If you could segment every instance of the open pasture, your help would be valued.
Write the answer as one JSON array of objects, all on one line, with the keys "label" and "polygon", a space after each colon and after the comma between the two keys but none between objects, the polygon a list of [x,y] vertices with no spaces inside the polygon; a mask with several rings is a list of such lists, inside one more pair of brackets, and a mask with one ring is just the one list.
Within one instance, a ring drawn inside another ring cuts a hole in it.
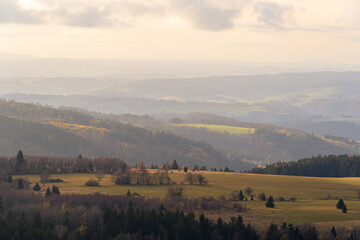
[{"label": "open pasture", "polygon": [[238,134],[236,135],[243,134],[252,134],[255,132],[255,128],[238,127],[234,126],[219,125],[209,124],[174,124],[174,126],[186,127],[201,128],[205,128],[209,131],[219,132],[223,133],[226,132],[232,134]]},{"label": "open pasture", "polygon": [[[295,223],[338,221],[360,220],[360,201],[358,198],[358,192],[360,189],[360,178],[325,178],[267,175],[263,175],[201,171],[208,180],[210,184],[204,186],[183,184],[185,175],[183,172],[176,171],[172,170],[169,174],[170,178],[178,184],[184,186],[184,197],[218,197],[222,195],[229,197],[232,191],[236,191],[243,190],[248,187],[253,188],[254,201],[250,201],[250,196],[247,196],[248,201],[243,201],[242,204],[246,205],[249,211],[244,214],[244,218],[250,221],[255,221],[254,216],[260,215],[270,219],[274,218]],[[165,198],[168,186],[141,186],[133,185],[119,186],[112,183],[110,175],[106,175],[101,181],[100,186],[94,187],[90,187],[84,186],[85,182],[91,178],[96,179],[95,174],[53,174],[51,178],[60,178],[65,181],[62,183],[55,183],[60,189],[61,193],[91,193],[98,192],[110,194],[125,194],[129,190],[133,193],[135,192],[143,196]],[[265,207],[265,202],[258,200],[257,196],[261,193],[265,193],[266,196],[272,195],[275,199],[275,209],[270,209]],[[345,215],[339,210],[335,208],[338,198],[343,198],[349,211]],[[40,180],[38,175],[21,176],[24,177],[34,184]],[[48,185],[50,187],[55,184],[48,184],[43,186],[41,191],[44,193]],[[238,213],[224,212],[225,218]],[[278,197],[283,197],[287,201],[279,201]],[[290,198],[295,198],[295,201],[289,201]]]}]

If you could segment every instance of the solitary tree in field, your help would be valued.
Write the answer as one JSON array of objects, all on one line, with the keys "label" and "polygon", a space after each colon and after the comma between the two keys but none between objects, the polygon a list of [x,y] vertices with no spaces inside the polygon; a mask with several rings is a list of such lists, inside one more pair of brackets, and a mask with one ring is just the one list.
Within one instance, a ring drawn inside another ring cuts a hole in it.
[{"label": "solitary tree in field", "polygon": [[337,234],[336,230],[335,230],[334,226],[333,226],[330,232],[333,238],[336,238]]},{"label": "solitary tree in field", "polygon": [[338,209],[342,209],[344,205],[344,203],[343,199],[339,199],[338,203],[336,205],[337,210]]},{"label": "solitary tree in field", "polygon": [[274,206],[275,206],[273,197],[270,195],[266,203],[266,207],[269,208],[274,208]]},{"label": "solitary tree in field", "polygon": [[245,200],[244,199],[243,191],[241,189],[238,196],[238,199],[241,201]]}]

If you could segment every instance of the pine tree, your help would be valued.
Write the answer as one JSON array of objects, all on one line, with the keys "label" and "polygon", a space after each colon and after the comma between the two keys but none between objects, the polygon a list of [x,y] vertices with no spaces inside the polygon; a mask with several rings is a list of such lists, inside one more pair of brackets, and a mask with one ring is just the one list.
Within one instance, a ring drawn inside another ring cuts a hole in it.
[{"label": "pine tree", "polygon": [[337,210],[338,209],[342,209],[344,204],[344,203],[343,199],[339,199],[338,203],[336,205]]},{"label": "pine tree", "polygon": [[23,154],[21,150],[19,150],[17,154],[16,159],[15,168],[16,172],[21,172],[22,168],[23,165],[25,161],[24,158]]},{"label": "pine tree", "polygon": [[179,169],[179,167],[176,160],[174,160],[171,166],[171,169],[175,170]]},{"label": "pine tree", "polygon": [[244,199],[243,191],[241,189],[238,196],[238,199],[241,201],[245,200]]},{"label": "pine tree", "polygon": [[51,194],[49,186],[46,191],[45,197],[50,197]]},{"label": "pine tree", "polygon": [[273,197],[270,195],[266,203],[266,207],[269,208],[274,208],[274,206],[275,206]]},{"label": "pine tree", "polygon": [[59,188],[57,186],[53,185],[52,192],[54,194],[60,194]]},{"label": "pine tree", "polygon": [[335,229],[334,226],[333,226],[330,232],[334,239],[335,237],[336,239],[337,233]]},{"label": "pine tree", "polygon": [[40,191],[41,189],[40,184],[39,186],[38,182],[34,185],[33,190],[36,191]]},{"label": "pine tree", "polygon": [[188,167],[185,166],[184,168],[184,172],[187,173],[188,171]]}]

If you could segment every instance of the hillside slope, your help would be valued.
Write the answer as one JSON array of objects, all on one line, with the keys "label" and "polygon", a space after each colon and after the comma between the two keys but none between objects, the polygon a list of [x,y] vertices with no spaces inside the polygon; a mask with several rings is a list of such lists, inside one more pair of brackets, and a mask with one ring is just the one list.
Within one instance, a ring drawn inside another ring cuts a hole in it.
[{"label": "hillside slope", "polygon": [[163,130],[151,130],[112,120],[98,119],[87,114],[70,110],[47,107],[37,105],[3,101],[0,101],[0,111],[1,115],[0,124],[0,145],[1,155],[12,155],[19,149],[30,155],[44,155],[75,156],[79,154],[90,157],[102,156],[117,157],[122,159],[129,163],[136,163],[143,161],[147,164],[162,164],[166,162],[171,162],[175,159],[182,165],[204,165],[217,168],[228,166],[239,170],[244,168],[244,163],[228,157],[205,142],[201,141],[193,141]]},{"label": "hillside slope", "polygon": [[[241,158],[255,162],[262,165],[279,161],[289,161],[312,156],[334,154],[355,154],[359,153],[359,144],[355,141],[348,139],[328,136],[324,137],[306,133],[295,129],[286,128],[272,125],[243,122],[220,117],[207,114],[197,113],[192,113],[177,117],[183,124],[174,124],[170,123],[167,127],[172,132],[191,139],[197,139],[204,140],[216,147],[224,149]],[[245,131],[241,135],[231,131],[234,127],[238,127],[250,130]],[[213,131],[214,123],[224,128],[223,132],[217,131]],[[225,126],[229,126],[228,130]],[[256,131],[249,131],[253,129]]]}]

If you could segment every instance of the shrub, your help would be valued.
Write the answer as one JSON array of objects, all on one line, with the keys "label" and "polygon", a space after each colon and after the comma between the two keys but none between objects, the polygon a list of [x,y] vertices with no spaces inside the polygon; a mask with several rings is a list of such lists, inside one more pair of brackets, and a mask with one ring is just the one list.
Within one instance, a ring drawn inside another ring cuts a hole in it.
[{"label": "shrub", "polygon": [[266,197],[265,193],[261,193],[258,195],[258,199],[262,201],[266,201]]},{"label": "shrub", "polygon": [[89,179],[85,184],[85,186],[99,186],[99,181],[93,179]]},{"label": "shrub", "polygon": [[294,196],[290,198],[289,201],[294,202],[296,201],[296,196],[295,198]]},{"label": "shrub", "polygon": [[62,179],[58,178],[57,179],[49,178],[47,181],[47,183],[60,183],[64,182]]},{"label": "shrub", "polygon": [[277,199],[280,201],[286,201],[286,199],[282,196],[281,196]]}]

